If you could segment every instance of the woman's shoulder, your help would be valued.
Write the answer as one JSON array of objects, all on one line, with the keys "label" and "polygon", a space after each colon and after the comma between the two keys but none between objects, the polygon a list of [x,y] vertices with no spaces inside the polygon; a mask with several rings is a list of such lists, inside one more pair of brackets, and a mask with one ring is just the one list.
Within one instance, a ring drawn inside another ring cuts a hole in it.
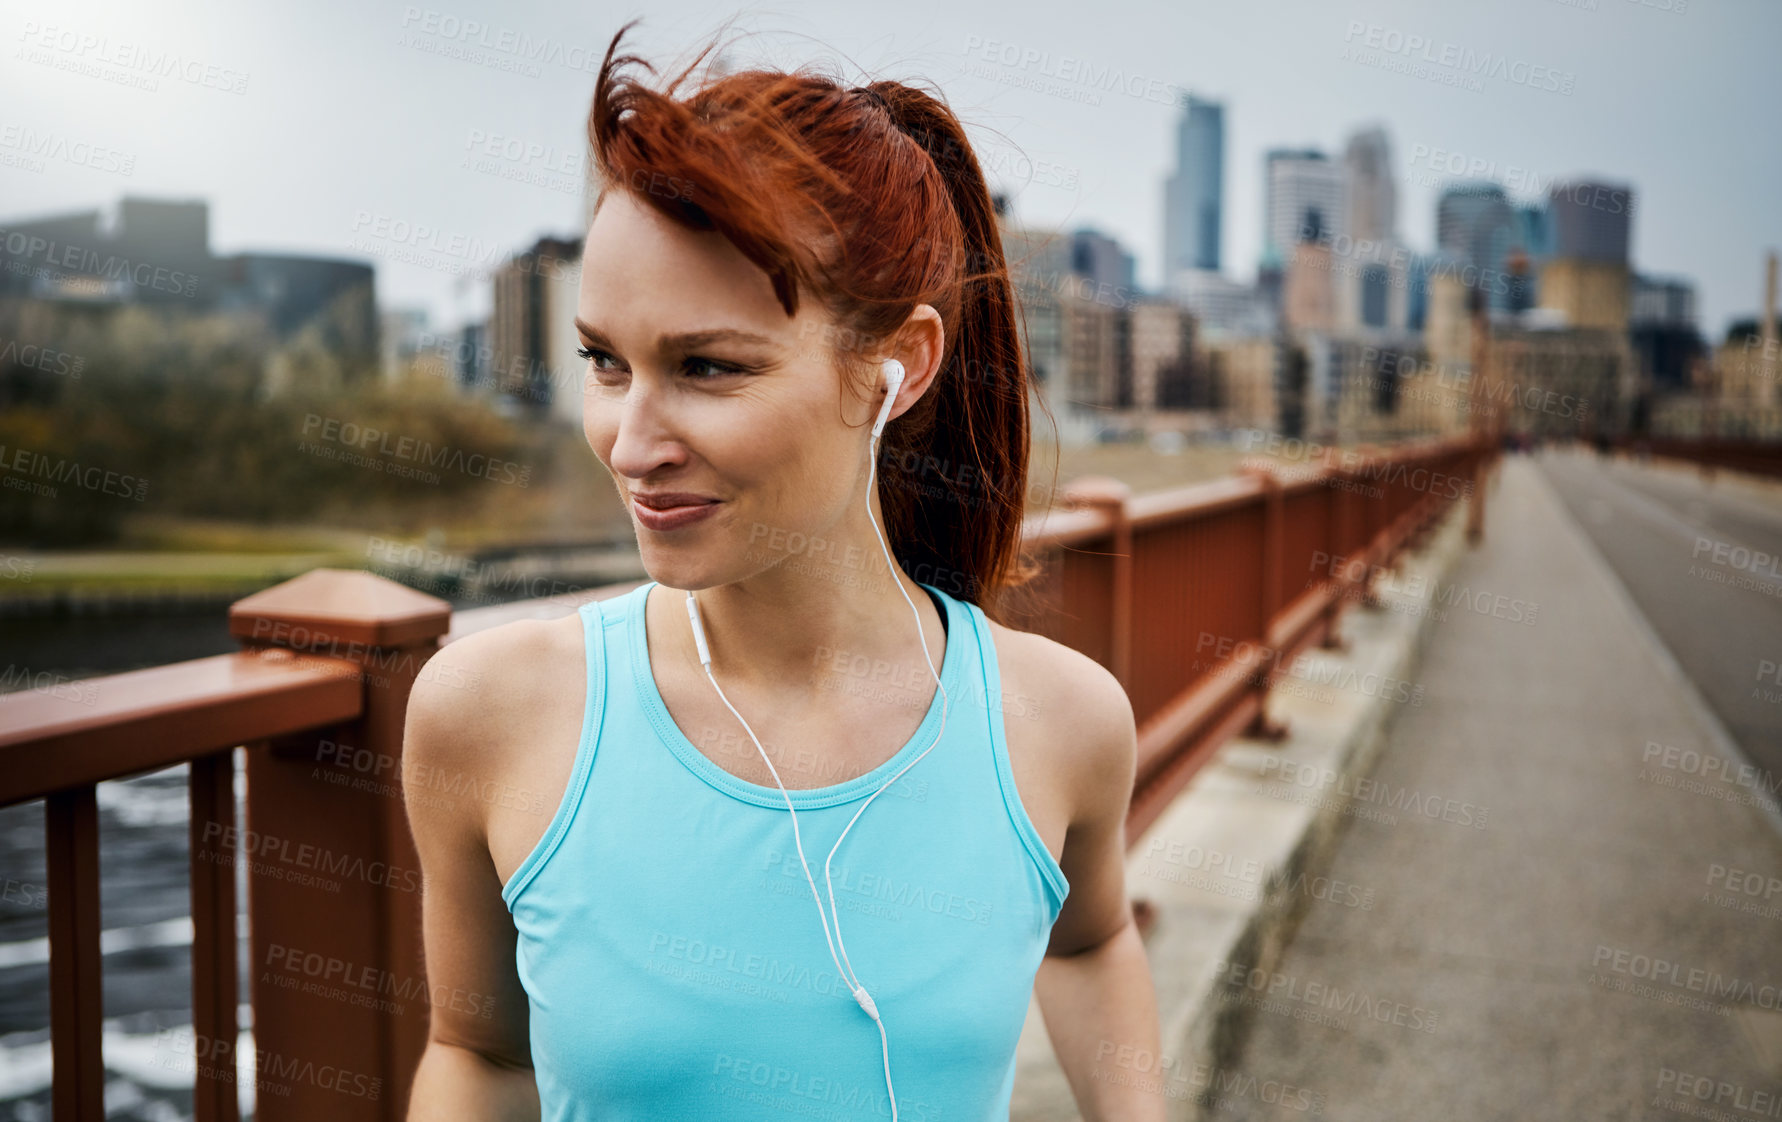
[{"label": "woman's shoulder", "polygon": [[469,732],[492,734],[513,728],[512,720],[531,711],[538,698],[560,692],[569,678],[568,655],[580,664],[583,653],[583,624],[577,611],[557,618],[512,620],[459,637],[439,649],[420,671],[408,705],[435,710]]},{"label": "woman's shoulder", "polygon": [[995,647],[1003,696],[998,701],[1005,714],[1025,713],[1031,720],[1005,722],[1012,753],[1034,753],[1044,758],[1047,771],[1068,791],[1082,792],[1125,772],[1136,749],[1134,715],[1129,698],[1116,677],[1093,658],[1041,634],[1014,629],[989,620],[989,631]]},{"label": "woman's shoulder", "polygon": [[[417,756],[404,770],[460,791],[517,790],[532,793],[534,803],[547,797],[537,790],[561,770],[558,787],[566,785],[580,727],[586,669],[583,626],[579,611],[558,618],[513,620],[466,635],[445,645],[422,668],[409,699],[404,754]],[[491,818],[504,808],[487,799],[458,800],[457,805],[493,834],[498,824]],[[568,760],[558,760],[565,753],[550,750],[563,742],[566,729]]]},{"label": "woman's shoulder", "polygon": [[1116,735],[1133,720],[1129,697],[1113,674],[1093,658],[1046,636],[1009,627],[987,619],[997,655],[1005,706],[1011,699],[1026,701],[1053,712],[1052,729],[1075,738],[1085,733],[1110,732]]}]

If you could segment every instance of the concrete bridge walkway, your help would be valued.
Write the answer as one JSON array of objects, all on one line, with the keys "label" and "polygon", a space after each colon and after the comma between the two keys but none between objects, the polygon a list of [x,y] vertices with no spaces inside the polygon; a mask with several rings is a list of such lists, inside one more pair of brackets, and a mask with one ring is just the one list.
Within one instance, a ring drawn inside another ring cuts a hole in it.
[{"label": "concrete bridge walkway", "polygon": [[[1275,972],[1238,985],[1256,1010],[1240,1053],[1243,1072],[1318,1092],[1324,1117],[1343,1120],[1506,1119],[1782,1118],[1782,838],[1770,803],[1782,776],[1744,767],[1607,566],[1531,460],[1509,455],[1488,504],[1487,538],[1452,569],[1417,672],[1426,703],[1400,712],[1371,774],[1370,799],[1408,791],[1475,809],[1452,815],[1349,816],[1328,874],[1374,892],[1373,908],[1308,908]],[[1235,1095],[1208,1116],[1266,1119],[1305,1116],[1282,1103]]]}]

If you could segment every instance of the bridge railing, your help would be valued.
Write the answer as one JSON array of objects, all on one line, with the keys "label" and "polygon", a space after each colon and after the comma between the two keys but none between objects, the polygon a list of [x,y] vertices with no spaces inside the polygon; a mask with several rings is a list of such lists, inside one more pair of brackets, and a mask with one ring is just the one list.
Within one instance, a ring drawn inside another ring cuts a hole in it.
[{"label": "bridge railing", "polygon": [[1709,470],[1717,468],[1773,477],[1782,477],[1782,441],[1774,440],[1767,441],[1713,436],[1683,437],[1673,435],[1622,439],[1616,444],[1623,452],[1691,462]]},{"label": "bridge railing", "polygon": [[[255,1082],[255,1115],[264,1122],[325,1119],[401,1122],[433,1002],[458,999],[426,984],[420,934],[421,873],[403,810],[401,743],[408,694],[441,644],[515,618],[551,618],[636,586],[635,580],[566,596],[452,612],[448,603],[363,571],[318,569],[235,602],[228,616],[242,651],[0,697],[0,805],[45,800],[54,1115],[58,1122],[103,1118],[102,972],[97,783],[189,763],[192,1028],[160,1037],[154,1063],[192,1074],[197,1122],[235,1122],[238,1063]],[[1224,740],[1241,731],[1279,732],[1265,717],[1267,689],[1309,643],[1332,641],[1339,611],[1457,498],[1481,502],[1491,448],[1463,438],[1410,444],[1134,497],[1112,479],[1085,479],[1066,489],[1064,506],[1028,518],[1023,541],[1042,563],[1039,579],[1004,595],[1011,620],[1096,657],[1127,687],[1139,726],[1140,767],[1128,824],[1129,845]],[[245,873],[252,1057],[238,1016],[237,871]],[[236,822],[234,749],[245,749],[245,822]],[[472,777],[435,776],[441,790],[463,794]]]},{"label": "bridge railing", "polygon": [[1282,730],[1266,717],[1265,700],[1271,684],[1312,643],[1334,644],[1336,618],[1347,600],[1368,595],[1373,579],[1454,501],[1471,496],[1482,502],[1482,475],[1493,453],[1470,438],[1407,443],[1378,453],[1347,453],[1292,470],[1259,468],[1231,478],[1133,497],[1112,480],[1081,480],[1066,491],[1080,509],[1034,516],[1025,537],[1045,562],[1034,588],[1015,592],[1010,605],[1019,625],[1087,653],[1109,668],[1126,688],[1139,729],[1139,777],[1126,827],[1130,844],[1226,739],[1242,730],[1276,736]]}]

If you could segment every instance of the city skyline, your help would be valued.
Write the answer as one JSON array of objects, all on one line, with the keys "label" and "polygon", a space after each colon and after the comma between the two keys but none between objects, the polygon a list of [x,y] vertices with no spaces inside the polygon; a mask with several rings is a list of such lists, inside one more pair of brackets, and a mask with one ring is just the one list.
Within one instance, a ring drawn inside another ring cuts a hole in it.
[{"label": "city skyline", "polygon": [[[1199,11],[1177,49],[1087,26],[1067,34],[1035,12],[1031,30],[1012,29],[986,8],[914,9],[893,33],[862,12],[822,13],[801,4],[737,22],[764,32],[738,41],[741,55],[778,66],[843,58],[845,79],[867,74],[934,81],[966,122],[994,185],[1014,191],[1014,217],[1027,226],[1101,229],[1136,255],[1141,286],[1162,287],[1163,202],[1181,93],[1225,106],[1224,265],[1231,278],[1250,280],[1260,253],[1263,152],[1315,146],[1339,162],[1348,136],[1376,124],[1390,135],[1400,237],[1416,251],[1435,248],[1435,199],[1453,180],[1484,177],[1503,183],[1513,202],[1528,202],[1556,180],[1590,178],[1629,183],[1641,199],[1630,256],[1638,273],[1691,279],[1698,287],[1701,331],[1711,340],[1756,311],[1763,251],[1782,243],[1782,217],[1759,203],[1782,169],[1777,147],[1740,143],[1782,79],[1738,59],[1782,14],[1756,5],[1676,11],[1604,0],[1594,9],[1526,0],[1506,9],[1516,34],[1487,19],[1384,1],[1334,14],[1308,5],[1273,6],[1272,14]],[[269,17],[195,3],[173,22],[103,3],[21,13],[2,29],[17,54],[1,79],[18,110],[0,134],[0,174],[12,219],[114,205],[122,195],[209,200],[215,253],[254,250],[359,257],[377,265],[380,307],[427,306],[441,328],[488,314],[486,285],[456,283],[453,269],[493,265],[543,234],[580,233],[582,124],[598,55],[628,11],[592,11],[574,23],[536,3],[498,12],[469,5],[447,11],[400,5],[369,12],[334,6],[279,27]],[[651,10],[628,44],[666,70],[732,12],[693,4]],[[1629,100],[1624,50],[1664,46],[1676,88]],[[1508,67],[1442,68],[1450,49],[1495,53]],[[144,57],[173,51],[186,69],[154,76]],[[1407,64],[1461,76],[1457,84],[1394,71]],[[382,99],[382,113],[343,111]]]}]

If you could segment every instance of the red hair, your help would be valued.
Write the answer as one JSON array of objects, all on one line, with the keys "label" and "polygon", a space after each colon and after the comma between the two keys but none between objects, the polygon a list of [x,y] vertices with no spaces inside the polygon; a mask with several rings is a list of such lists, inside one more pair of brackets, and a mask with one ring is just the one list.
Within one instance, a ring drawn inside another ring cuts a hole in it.
[{"label": "red hair", "polygon": [[660,92],[619,71],[630,63],[655,72],[642,58],[614,55],[634,20],[613,36],[598,76],[588,125],[594,165],[603,189],[621,189],[689,229],[717,231],[766,273],[788,318],[796,315],[801,292],[820,302],[837,324],[827,352],[847,376],[871,375],[863,356],[883,352],[919,303],[936,308],[946,334],[943,360],[928,393],[886,427],[879,450],[878,485],[888,544],[905,572],[997,617],[998,592],[1031,580],[1039,568],[1020,552],[1029,452],[1029,368],[1018,337],[1015,296],[986,179],[957,118],[938,96],[892,80],[851,88],[805,67],[794,73],[753,69],[711,77],[683,98],[675,94],[711,48],[710,44]]}]

